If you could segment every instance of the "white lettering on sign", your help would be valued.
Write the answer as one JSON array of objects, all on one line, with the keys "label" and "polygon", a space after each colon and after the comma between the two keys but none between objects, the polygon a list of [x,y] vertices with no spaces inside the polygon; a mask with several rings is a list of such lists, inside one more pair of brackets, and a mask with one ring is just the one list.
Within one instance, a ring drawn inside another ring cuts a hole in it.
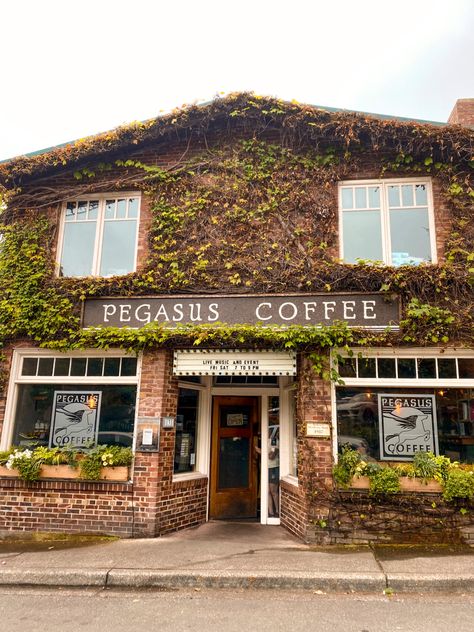
[{"label": "white lettering on sign", "polygon": [[398,303],[394,300],[390,302],[374,294],[361,296],[355,295],[308,295],[283,297],[278,295],[271,297],[243,296],[212,297],[177,298],[167,297],[148,298],[143,301],[138,298],[122,299],[87,299],[84,306],[83,323],[85,327],[101,325],[112,326],[139,327],[151,323],[189,323],[266,324],[286,325],[291,324],[325,326],[336,320],[344,321],[353,327],[360,326],[374,328],[388,327],[397,328],[396,322],[399,316]]}]

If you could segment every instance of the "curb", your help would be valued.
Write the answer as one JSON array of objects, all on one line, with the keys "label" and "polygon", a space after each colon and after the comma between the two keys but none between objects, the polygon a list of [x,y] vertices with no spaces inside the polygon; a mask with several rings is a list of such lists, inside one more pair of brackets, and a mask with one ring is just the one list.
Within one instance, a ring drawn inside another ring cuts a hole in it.
[{"label": "curb", "polygon": [[138,588],[150,587],[173,588],[194,588],[198,587],[206,588],[281,589],[295,589],[351,592],[381,592],[386,586],[386,580],[384,574],[379,572],[359,573],[346,573],[280,572],[258,571],[249,572],[227,571],[184,571],[180,572],[172,571],[153,571],[114,569],[108,574],[107,587],[122,587],[126,586]]},{"label": "curb", "polygon": [[234,571],[179,571],[128,569],[48,569],[0,569],[0,586],[68,587],[83,588],[93,587],[142,589],[147,588],[175,590],[181,588],[296,590],[331,592],[372,593],[383,593],[388,586],[395,593],[425,592],[461,593],[474,591],[474,574],[428,574],[422,575],[375,572],[353,573],[322,572]]}]

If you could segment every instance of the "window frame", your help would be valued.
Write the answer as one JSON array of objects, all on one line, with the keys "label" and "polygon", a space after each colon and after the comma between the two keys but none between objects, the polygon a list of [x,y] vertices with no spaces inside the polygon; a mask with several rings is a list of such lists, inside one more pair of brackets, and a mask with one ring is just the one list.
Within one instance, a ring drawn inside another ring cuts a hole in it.
[{"label": "window frame", "polygon": [[[22,376],[23,357],[64,358],[66,354],[43,349],[31,348],[14,349],[11,366],[6,402],[4,420],[0,441],[0,450],[6,450],[10,448],[14,432],[14,427],[18,398],[18,386],[22,384],[38,384],[42,383],[57,384],[73,384],[82,383],[86,385],[132,385],[137,387],[137,397],[140,389],[141,363],[141,354],[137,358],[137,373],[133,376],[48,376]],[[90,349],[68,353],[67,356],[72,358],[95,357],[130,357],[122,350],[109,350],[104,354],[104,350]],[[134,431],[132,447],[135,452],[137,428],[138,404],[138,398],[135,410]]]},{"label": "window frame", "polygon": [[400,185],[407,184],[422,185],[426,186],[427,196],[427,200],[431,261],[422,262],[425,264],[438,264],[437,250],[432,183],[431,178],[391,178],[389,179],[347,180],[338,182],[338,211],[339,233],[339,257],[345,264],[344,251],[343,212],[357,212],[365,209],[342,209],[342,193],[343,187],[352,186],[362,186],[366,187],[377,186],[381,187],[380,196],[381,244],[383,257],[383,262],[385,265],[392,266],[390,223],[390,210],[388,202],[388,187],[392,185]]},{"label": "window frame", "polygon": [[[105,220],[105,208],[106,200],[133,197],[138,198],[138,208],[136,220],[137,225],[134,247],[133,269],[128,274],[136,271],[137,267],[139,234],[142,196],[140,191],[113,191],[94,194],[90,194],[77,196],[72,196],[62,201],[61,206],[56,261],[56,276],[62,278],[84,278],[91,276],[102,278],[110,278],[100,275],[100,268],[103,244]],[[99,203],[96,224],[96,231],[92,261],[92,269],[90,275],[80,276],[61,276],[61,262],[64,246],[64,240],[66,223],[66,217],[67,203],[72,202],[95,201],[96,199]]]}]

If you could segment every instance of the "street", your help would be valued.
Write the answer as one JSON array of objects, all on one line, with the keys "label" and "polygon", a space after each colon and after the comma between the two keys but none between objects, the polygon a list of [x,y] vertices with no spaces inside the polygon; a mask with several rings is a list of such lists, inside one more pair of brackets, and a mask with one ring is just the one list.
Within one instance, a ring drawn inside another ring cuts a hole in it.
[{"label": "street", "polygon": [[3,632],[59,632],[81,630],[87,631],[116,632],[140,630],[228,632],[248,630],[346,632],[417,632],[421,629],[439,632],[451,629],[457,632],[472,632],[474,616],[474,595],[372,595],[328,594],[307,591],[193,590],[158,591],[77,590],[65,589],[26,589],[1,587],[0,592],[0,614]]}]

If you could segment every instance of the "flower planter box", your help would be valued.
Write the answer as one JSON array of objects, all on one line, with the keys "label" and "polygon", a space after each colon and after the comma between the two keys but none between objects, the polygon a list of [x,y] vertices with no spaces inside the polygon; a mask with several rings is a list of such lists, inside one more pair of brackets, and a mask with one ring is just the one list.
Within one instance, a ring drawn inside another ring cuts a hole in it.
[{"label": "flower planter box", "polygon": [[[80,468],[73,468],[67,465],[43,465],[41,468],[40,477],[50,479],[76,479],[85,480],[80,478]],[[129,468],[126,466],[118,466],[116,467],[105,467],[101,468],[100,480],[115,481],[129,481]],[[19,474],[17,470],[9,469],[4,466],[0,466],[0,477],[18,478]]]},{"label": "flower planter box", "polygon": [[[406,477],[400,477],[400,486],[402,492],[425,493],[441,493],[442,489],[441,484],[434,480],[423,481],[423,479]],[[363,476],[359,477],[353,477],[350,485],[350,489],[369,489],[370,485],[370,478]]]},{"label": "flower planter box", "polygon": [[441,493],[442,489],[441,485],[436,480],[432,480],[424,481],[423,479],[406,477],[401,477],[400,482],[401,490],[406,492],[425,493]]}]

